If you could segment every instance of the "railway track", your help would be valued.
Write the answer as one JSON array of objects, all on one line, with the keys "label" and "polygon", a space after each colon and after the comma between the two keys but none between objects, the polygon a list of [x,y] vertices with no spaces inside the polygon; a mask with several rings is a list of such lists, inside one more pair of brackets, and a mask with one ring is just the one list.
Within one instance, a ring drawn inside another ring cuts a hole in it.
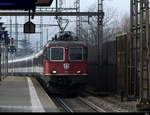
[{"label": "railway track", "polygon": [[[130,111],[129,107],[126,107],[125,109],[125,105],[123,105],[118,101],[114,100],[114,98],[105,97],[101,97],[91,92],[87,91],[85,91],[84,94],[85,96],[87,94],[88,96],[89,94],[91,95],[86,97],[89,99],[86,99],[92,101],[92,102],[98,104],[96,105],[101,106],[107,110],[107,111],[112,112],[129,112]],[[94,102],[94,100],[97,100],[97,102],[96,101]],[[96,103],[99,102],[100,102],[102,103]],[[132,108],[133,110],[133,107]]]},{"label": "railway track", "polygon": [[127,109],[124,109],[117,105],[105,100],[106,99],[100,98],[102,97],[92,96],[93,95],[88,96],[80,95],[82,96],[74,97],[62,97],[54,96],[52,97],[50,96],[56,105],[57,105],[61,112],[67,112],[71,113],[76,112],[98,112],[102,113],[109,112],[128,112]]},{"label": "railway track", "polygon": [[64,100],[58,97],[53,98],[55,97],[52,98],[52,99],[55,103],[59,104],[60,107],[61,105],[61,109],[62,107],[64,111],[67,112],[73,113],[73,110],[63,101]]},{"label": "railway track", "polygon": [[71,112],[69,113],[78,112],[106,112],[105,110],[99,107],[93,103],[88,101],[81,97],[74,98],[68,99],[66,97],[66,99],[58,97],[53,98],[55,97],[52,98],[55,103],[58,103],[56,104],[60,106],[59,107],[63,108],[63,112]]},{"label": "railway track", "polygon": [[84,93],[80,95],[82,96],[74,97],[65,97],[55,96],[51,96],[49,93],[49,95],[52,99],[56,105],[57,105],[61,112],[67,112],[71,113],[76,112],[128,112],[128,110],[124,108],[122,108],[122,107],[115,103],[111,103],[111,101],[109,101],[102,97],[98,97],[94,95],[90,94],[92,95],[87,94],[87,92],[82,92]]},{"label": "railway track", "polygon": [[90,107],[97,112],[106,112],[106,111],[93,103],[88,101],[88,100],[83,99],[85,98],[79,97],[78,98],[78,99]]}]

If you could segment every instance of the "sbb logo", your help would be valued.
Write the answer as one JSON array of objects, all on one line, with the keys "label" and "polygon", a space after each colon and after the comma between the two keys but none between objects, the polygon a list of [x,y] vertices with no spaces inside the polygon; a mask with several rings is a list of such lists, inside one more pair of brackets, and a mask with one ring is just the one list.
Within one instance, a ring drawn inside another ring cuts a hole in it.
[{"label": "sbb logo", "polygon": [[67,70],[71,67],[70,66],[69,63],[64,63],[64,69]]}]

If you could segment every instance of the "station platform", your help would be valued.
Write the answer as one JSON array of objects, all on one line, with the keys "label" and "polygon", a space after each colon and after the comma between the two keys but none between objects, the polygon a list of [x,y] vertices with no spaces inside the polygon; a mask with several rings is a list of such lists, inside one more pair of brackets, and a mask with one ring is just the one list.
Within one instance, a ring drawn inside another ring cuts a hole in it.
[{"label": "station platform", "polygon": [[41,86],[37,81],[35,78],[29,77],[18,77],[10,76],[6,78],[1,82],[0,83],[0,112],[59,112],[58,108],[56,106],[51,99],[44,90]]}]

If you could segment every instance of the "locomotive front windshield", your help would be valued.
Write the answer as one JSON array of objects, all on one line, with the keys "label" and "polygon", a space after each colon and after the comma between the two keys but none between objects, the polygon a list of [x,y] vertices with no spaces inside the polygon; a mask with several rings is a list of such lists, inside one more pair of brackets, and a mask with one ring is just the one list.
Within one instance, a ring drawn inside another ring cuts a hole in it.
[{"label": "locomotive front windshield", "polygon": [[75,61],[82,60],[82,56],[83,58],[82,53],[82,48],[69,48],[69,54],[70,60]]},{"label": "locomotive front windshield", "polygon": [[[47,48],[46,51],[46,58],[47,60],[56,61],[64,61],[65,59],[65,48],[61,47],[50,47],[52,48]],[[79,48],[75,47],[70,47],[69,50],[69,60],[72,61],[80,61],[87,60],[87,48],[81,48],[83,47]]]},{"label": "locomotive front windshield", "polygon": [[64,48],[51,48],[51,60],[55,60],[59,61],[64,60]]}]

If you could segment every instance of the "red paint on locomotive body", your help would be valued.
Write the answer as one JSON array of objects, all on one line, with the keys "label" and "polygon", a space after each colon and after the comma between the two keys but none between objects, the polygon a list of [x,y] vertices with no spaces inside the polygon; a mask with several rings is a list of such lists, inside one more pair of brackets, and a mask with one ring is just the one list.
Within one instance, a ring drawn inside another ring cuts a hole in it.
[{"label": "red paint on locomotive body", "polygon": [[45,61],[44,67],[45,65],[44,69],[45,67],[44,72],[45,75],[50,75],[50,68],[49,70],[50,66],[50,62],[49,61]]},{"label": "red paint on locomotive body", "polygon": [[[45,69],[46,67],[45,71],[45,75],[51,75],[52,73],[52,71],[55,71],[58,72],[54,75],[69,75],[73,74],[71,75],[75,74],[76,76],[77,72],[77,71],[81,71],[80,75],[81,74],[82,75],[83,74],[87,74],[87,65],[85,61],[81,62],[69,62],[71,63],[65,62],[53,62],[47,61],[45,64]],[[69,66],[69,69],[64,69],[64,64],[67,64],[65,63],[69,64],[70,68]]]}]

